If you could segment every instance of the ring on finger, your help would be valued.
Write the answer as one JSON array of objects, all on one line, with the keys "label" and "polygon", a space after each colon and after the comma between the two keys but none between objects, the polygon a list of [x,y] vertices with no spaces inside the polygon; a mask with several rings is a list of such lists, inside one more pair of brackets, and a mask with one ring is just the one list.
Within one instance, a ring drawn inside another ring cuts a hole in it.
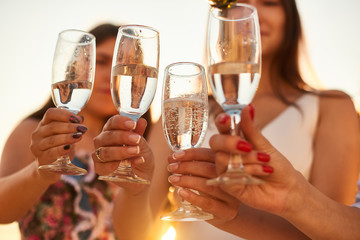
[{"label": "ring on finger", "polygon": [[99,161],[104,163],[105,161],[101,159],[100,155],[102,148],[103,147],[100,147],[95,150],[95,154]]}]

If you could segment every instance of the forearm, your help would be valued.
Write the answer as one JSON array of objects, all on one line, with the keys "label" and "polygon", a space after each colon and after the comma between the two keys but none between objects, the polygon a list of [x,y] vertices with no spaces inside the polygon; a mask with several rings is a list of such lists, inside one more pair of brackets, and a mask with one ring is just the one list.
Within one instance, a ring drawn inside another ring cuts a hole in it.
[{"label": "forearm", "polygon": [[125,190],[121,189],[114,203],[113,216],[113,226],[119,240],[137,240],[137,239],[141,240],[145,239],[148,233],[151,228],[154,218],[152,214],[150,203],[149,189],[147,189],[138,194],[134,195],[130,193]]},{"label": "forearm", "polygon": [[284,213],[283,216],[305,233],[313,239],[360,239],[360,209],[344,205],[332,200],[309,184],[305,197],[302,202],[301,205],[295,206],[291,210]]},{"label": "forearm", "polygon": [[0,181],[0,223],[9,223],[17,220],[26,214],[27,211],[34,206],[42,194],[44,193],[51,183],[50,181],[46,181],[38,174],[36,162],[33,162],[24,168],[15,173],[1,178]]},{"label": "forearm", "polygon": [[223,230],[246,239],[259,239],[263,240],[270,239],[270,240],[275,239],[310,239],[286,220],[278,216],[246,206],[247,205],[242,205],[238,213],[237,217],[233,220],[221,226],[215,226]]}]

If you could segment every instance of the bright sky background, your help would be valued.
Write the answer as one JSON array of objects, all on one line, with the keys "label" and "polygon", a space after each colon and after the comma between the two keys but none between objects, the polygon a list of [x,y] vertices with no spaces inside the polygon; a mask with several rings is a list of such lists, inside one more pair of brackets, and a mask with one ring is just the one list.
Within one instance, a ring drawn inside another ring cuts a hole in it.
[{"label": "bright sky background", "polygon": [[[87,30],[100,23],[111,22],[116,24],[129,23],[148,25],[158,29],[160,33],[160,46],[161,44],[159,81],[161,84],[164,68],[170,63],[180,61],[192,61],[204,64],[204,51],[205,31],[208,9],[207,0],[63,0],[59,1],[39,0],[0,0],[0,96],[1,110],[0,150],[2,150],[4,142],[16,124],[24,117],[35,110],[46,100],[50,93],[50,86],[51,66],[57,35],[61,31],[68,28],[75,28]],[[357,105],[360,95],[360,29],[356,26],[360,24],[360,0],[354,0],[298,0],[298,6],[302,17],[308,45],[308,50],[311,62],[319,78],[327,88],[334,88],[343,90],[353,97]],[[154,105],[159,107],[160,91],[159,87]]]},{"label": "bright sky background", "polygon": [[[38,0],[0,0],[0,96],[1,110],[0,150],[2,150],[4,142],[16,124],[24,117],[35,110],[46,100],[50,93],[50,81],[52,60],[58,32],[68,28],[90,29],[99,23],[110,22],[117,24],[130,23],[148,25],[158,29],[160,33],[160,43],[161,47],[160,62],[159,87],[162,80],[164,68],[170,63],[180,61],[192,61],[204,64],[204,51],[205,31],[208,9],[206,0],[82,0],[64,0],[60,1]],[[330,0],[298,0],[298,6],[300,11],[307,40],[309,56],[315,71],[325,87],[340,89],[350,94],[358,105],[360,94],[360,28],[356,27],[360,24],[360,0],[344,0],[340,1]],[[158,107],[161,92],[158,88],[154,105]]]},{"label": "bright sky background", "polygon": [[[109,22],[117,24],[128,23],[148,25],[158,29],[160,33],[160,43],[161,44],[159,86],[161,86],[164,68],[171,63],[179,61],[192,61],[204,64],[204,45],[208,6],[206,0],[65,0],[58,1],[42,0],[0,0],[0,98],[1,110],[0,151],[2,151],[6,139],[15,126],[21,119],[41,106],[50,94],[50,86],[51,66],[57,35],[61,31],[68,28],[87,30],[100,23]],[[298,0],[298,6],[300,11],[307,40],[310,59],[319,78],[327,88],[340,89],[350,94],[358,105],[360,97],[360,29],[359,0]],[[160,106],[160,87],[153,105]]]}]

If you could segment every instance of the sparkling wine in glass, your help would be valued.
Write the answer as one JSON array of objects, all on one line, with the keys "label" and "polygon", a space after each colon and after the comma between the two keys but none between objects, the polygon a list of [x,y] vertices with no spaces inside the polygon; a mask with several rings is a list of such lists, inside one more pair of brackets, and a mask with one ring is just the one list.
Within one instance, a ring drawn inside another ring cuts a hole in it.
[{"label": "sparkling wine in glass", "polygon": [[[146,26],[136,25],[125,25],[119,28],[113,55],[111,79],[111,91],[114,104],[120,115],[127,116],[136,122],[149,108],[155,95],[157,84],[159,60],[159,34],[157,30]],[[119,182],[130,182],[149,185],[150,181],[139,177],[132,170],[130,160],[123,160],[114,172],[105,176],[99,176],[100,180]]]},{"label": "sparkling wine in glass", "polygon": [[[165,71],[162,96],[162,123],[165,136],[169,146],[175,152],[181,150],[198,147],[202,142],[207,129],[208,119],[208,100],[206,78],[204,68],[199,64],[188,62],[181,62],[171,64],[166,67]],[[160,218],[165,221],[191,221],[208,220],[213,218],[212,214],[204,212],[197,207],[185,201],[180,201],[180,206],[174,211],[164,215]]]},{"label": "sparkling wine in glass", "polygon": [[208,2],[212,7],[221,8],[229,8],[238,1],[236,0],[208,0]]},{"label": "sparkling wine in glass", "polygon": [[[258,18],[256,9],[252,6],[245,4],[235,4],[227,8],[221,8],[211,7],[209,15],[207,43],[208,65],[208,76],[214,97],[227,114],[231,115],[231,134],[236,135],[240,133],[239,124],[242,109],[252,101],[259,83],[261,71],[261,44]],[[240,154],[233,154],[230,158],[227,171],[216,178],[208,180],[207,184],[212,185],[237,183],[244,184],[259,184],[263,181],[245,173]]]},{"label": "sparkling wine in glass", "polygon": [[[53,101],[57,108],[65,109],[77,115],[86,104],[91,94],[94,78],[96,53],[95,38],[92,34],[82,31],[73,29],[69,29],[59,33],[53,61],[52,72],[52,80],[51,91]],[[87,173],[87,171],[72,164],[68,155],[64,155],[51,164],[39,166],[39,169],[56,172],[67,175],[83,175]]]}]

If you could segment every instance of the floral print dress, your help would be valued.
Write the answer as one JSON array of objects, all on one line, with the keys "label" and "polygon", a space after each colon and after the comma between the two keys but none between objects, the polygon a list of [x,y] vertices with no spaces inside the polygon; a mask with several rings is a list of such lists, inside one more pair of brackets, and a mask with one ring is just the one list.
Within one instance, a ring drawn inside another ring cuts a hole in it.
[{"label": "floral print dress", "polygon": [[61,179],[57,182],[49,187],[39,200],[38,204],[33,207],[23,218],[18,221],[22,238],[28,240],[54,240],[52,239],[66,240],[70,239],[75,240],[107,240],[116,239],[112,226],[112,219],[111,217],[113,205],[112,203],[116,195],[117,191],[116,186],[104,181],[98,180],[94,170],[93,162],[90,154],[83,154],[74,158],[73,164],[88,170],[88,175],[78,176],[62,175]]}]

